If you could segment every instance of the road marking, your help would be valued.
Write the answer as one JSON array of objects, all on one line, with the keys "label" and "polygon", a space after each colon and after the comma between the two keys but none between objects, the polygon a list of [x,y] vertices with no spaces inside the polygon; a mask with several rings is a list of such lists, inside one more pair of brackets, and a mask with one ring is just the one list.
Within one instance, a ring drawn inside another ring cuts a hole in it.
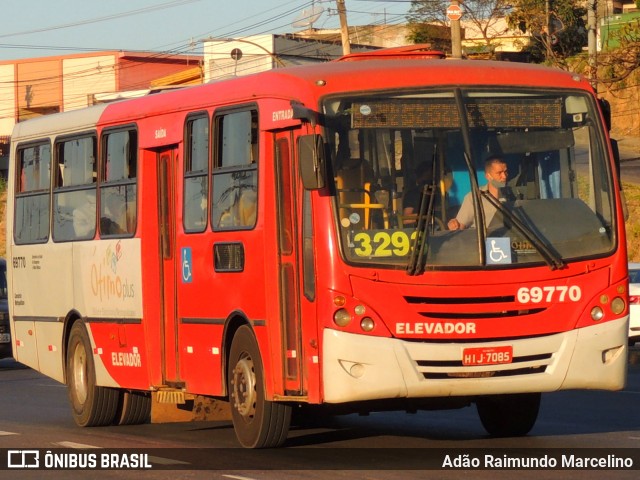
[{"label": "road marking", "polygon": [[222,477],[224,477],[236,480],[257,480],[251,477],[240,476],[223,474]]},{"label": "road marking", "polygon": [[57,444],[62,446],[63,447],[75,449],[98,449],[102,447],[100,447],[91,445],[83,444],[73,442],[69,442],[63,441],[65,442],[57,442]]},{"label": "road marking", "polygon": [[0,436],[17,435],[17,433],[15,432],[0,431]]}]

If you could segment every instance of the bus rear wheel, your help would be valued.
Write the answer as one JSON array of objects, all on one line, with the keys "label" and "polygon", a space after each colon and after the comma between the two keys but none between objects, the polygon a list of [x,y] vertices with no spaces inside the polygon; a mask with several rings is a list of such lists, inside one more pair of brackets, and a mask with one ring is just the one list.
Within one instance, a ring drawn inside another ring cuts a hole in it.
[{"label": "bus rear wheel", "polygon": [[527,393],[525,394],[518,394],[498,395],[481,397],[476,400],[477,409],[482,425],[489,434],[496,437],[513,437],[526,435],[533,428],[538,416],[541,397],[541,393]]},{"label": "bus rear wheel", "polygon": [[78,321],[72,327],[67,345],[66,368],[66,373],[69,399],[71,404],[73,417],[77,425],[85,427],[109,425],[113,422],[118,408],[119,391],[116,389],[97,386],[96,381],[95,366],[91,344],[84,322]]},{"label": "bus rear wheel", "polygon": [[231,345],[227,375],[227,383],[234,430],[241,445],[248,448],[266,448],[277,447],[283,444],[287,437],[291,416],[291,406],[265,400],[264,373],[257,343],[251,329],[246,326],[242,326],[236,331]]},{"label": "bus rear wheel", "polygon": [[145,423],[149,420],[151,411],[151,397],[147,394],[125,390],[120,393],[120,400],[115,418],[114,423],[118,425],[135,425]]}]

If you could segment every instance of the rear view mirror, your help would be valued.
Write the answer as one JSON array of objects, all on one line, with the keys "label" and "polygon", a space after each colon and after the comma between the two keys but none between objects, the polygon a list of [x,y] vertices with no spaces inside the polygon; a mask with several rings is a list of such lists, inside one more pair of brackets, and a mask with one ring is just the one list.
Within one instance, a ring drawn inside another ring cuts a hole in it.
[{"label": "rear view mirror", "polygon": [[603,98],[599,98],[598,100],[601,108],[607,130],[610,131],[612,126],[612,121],[611,108],[610,104],[607,100]]},{"label": "rear view mirror", "polygon": [[319,189],[325,186],[325,160],[322,138],[319,134],[312,134],[299,137],[298,146],[299,169],[304,188],[310,190]]}]

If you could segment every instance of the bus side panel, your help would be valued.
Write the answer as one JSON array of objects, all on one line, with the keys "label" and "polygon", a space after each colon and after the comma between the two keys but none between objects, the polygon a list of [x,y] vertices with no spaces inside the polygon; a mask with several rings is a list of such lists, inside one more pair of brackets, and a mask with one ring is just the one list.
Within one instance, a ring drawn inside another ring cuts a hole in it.
[{"label": "bus side panel", "polygon": [[223,325],[181,325],[181,334],[179,340],[179,350],[181,354],[181,377],[188,381],[189,392],[193,393],[211,395],[223,395],[224,391],[223,380],[222,347]]},{"label": "bus side panel", "polygon": [[141,246],[140,239],[117,239],[92,242],[79,242],[74,245],[74,267],[73,278],[77,279],[74,291],[76,309],[90,319],[112,319],[139,323],[142,318],[142,307]]},{"label": "bus side panel", "polygon": [[143,390],[148,390],[149,386],[148,373],[149,361],[144,348],[144,333],[141,325],[127,325],[112,323],[97,322],[88,324],[88,329],[92,343],[97,385],[101,386],[116,387]]},{"label": "bus side panel", "polygon": [[[219,239],[217,233],[208,233],[182,234],[182,213],[179,207],[177,213],[178,222],[177,249],[176,254],[181,260],[176,277],[178,329],[178,347],[180,367],[179,375],[181,380],[185,381],[189,392],[210,395],[224,395],[223,353],[222,339],[225,321],[234,309],[249,314],[243,303],[235,295],[246,290],[242,276],[237,273],[222,273],[214,271],[213,246],[219,241],[238,241],[238,232],[233,232],[233,238],[227,238],[227,234],[223,232],[224,239]],[[231,284],[233,289],[229,291]]]},{"label": "bus side panel", "polygon": [[25,365],[32,368],[37,371],[40,371],[35,330],[35,322],[31,320],[27,321],[22,320],[14,321],[14,330],[12,334],[15,342],[13,352],[13,356],[16,360]]},{"label": "bus side panel", "polygon": [[35,322],[35,335],[37,340],[38,350],[39,371],[44,374],[64,384],[64,367],[65,359],[63,356],[64,349],[62,344],[63,338],[64,323],[60,321],[52,322],[48,321]]},{"label": "bus side panel", "polygon": [[142,306],[141,243],[139,238],[102,240],[98,242],[79,242],[74,245],[74,276],[76,280],[74,294],[76,307],[87,320],[93,339],[97,381],[98,385],[143,389],[147,389],[149,385],[142,327]]},{"label": "bus side panel", "polygon": [[[177,280],[179,329],[178,340],[178,350],[180,357],[180,379],[186,381],[188,392],[218,395],[224,394],[222,354],[222,337],[225,320],[236,314],[243,315],[254,324],[257,339],[262,345],[266,345],[266,335],[259,335],[266,330],[263,325],[269,322],[266,310],[264,271],[264,257],[262,228],[258,225],[255,230],[211,233],[200,235],[186,235],[178,237],[178,255],[182,258],[187,248],[192,259],[190,280],[184,280],[181,268]],[[213,253],[216,245],[226,243],[241,244],[245,255],[242,272],[215,271]],[[265,353],[262,358],[266,373],[271,368],[269,355]],[[269,352],[265,347],[262,352]]]},{"label": "bus side panel", "polygon": [[15,321],[16,350],[13,354],[17,360],[28,365],[57,380],[63,380],[62,339],[63,322],[73,305],[72,243],[50,243],[45,246],[37,245],[12,246],[12,289],[11,293],[12,317]]}]

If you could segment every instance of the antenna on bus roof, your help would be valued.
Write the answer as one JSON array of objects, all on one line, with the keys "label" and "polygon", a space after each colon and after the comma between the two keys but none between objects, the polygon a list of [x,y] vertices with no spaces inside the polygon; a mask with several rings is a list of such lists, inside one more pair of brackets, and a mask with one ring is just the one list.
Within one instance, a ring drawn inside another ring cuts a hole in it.
[{"label": "antenna on bus roof", "polygon": [[321,17],[324,12],[324,8],[318,5],[312,4],[311,8],[306,8],[301,11],[296,17],[291,25],[294,28],[300,28],[309,27],[309,29],[313,29],[313,24]]}]

